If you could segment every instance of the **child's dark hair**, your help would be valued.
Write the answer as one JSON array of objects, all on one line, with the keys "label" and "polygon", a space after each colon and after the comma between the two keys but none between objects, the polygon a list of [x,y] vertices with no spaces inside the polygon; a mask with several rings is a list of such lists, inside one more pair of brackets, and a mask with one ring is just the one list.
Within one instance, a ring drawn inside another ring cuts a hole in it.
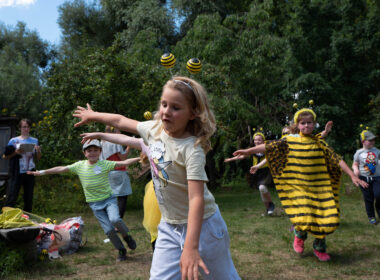
[{"label": "child's dark hair", "polygon": [[18,127],[21,128],[22,122],[24,122],[30,127],[32,127],[32,123],[29,119],[25,118],[24,118],[20,120],[18,124]]}]

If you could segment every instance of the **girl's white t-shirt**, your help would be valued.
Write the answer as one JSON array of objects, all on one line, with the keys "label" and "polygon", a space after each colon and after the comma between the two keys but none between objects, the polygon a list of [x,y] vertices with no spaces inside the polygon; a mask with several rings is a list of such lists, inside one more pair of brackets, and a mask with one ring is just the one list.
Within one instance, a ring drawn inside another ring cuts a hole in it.
[{"label": "girl's white t-shirt", "polygon": [[208,189],[206,183],[208,180],[205,170],[206,157],[204,151],[199,144],[194,146],[196,139],[194,136],[182,139],[174,138],[166,134],[162,127],[161,121],[147,121],[138,123],[137,129],[144,142],[148,149],[143,149],[149,159],[154,187],[157,198],[163,219],[168,223],[175,224],[182,224],[187,223],[189,207],[188,190],[188,180],[204,181],[204,220],[214,214],[217,208],[214,197]]}]

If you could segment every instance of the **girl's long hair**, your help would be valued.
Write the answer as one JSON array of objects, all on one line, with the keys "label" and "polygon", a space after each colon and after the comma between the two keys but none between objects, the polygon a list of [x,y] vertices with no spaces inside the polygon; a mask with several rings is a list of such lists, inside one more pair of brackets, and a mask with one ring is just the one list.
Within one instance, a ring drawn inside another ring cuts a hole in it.
[{"label": "girl's long hair", "polygon": [[[207,97],[207,93],[204,87],[194,80],[187,77],[177,76],[168,81],[163,88],[169,88],[174,89],[182,93],[190,106],[193,114],[196,115],[194,119],[188,121],[187,131],[197,138],[195,145],[200,144],[206,153],[211,149],[211,145],[209,139],[212,136],[216,129],[216,124],[215,117],[210,107]],[[158,120],[160,119],[159,110],[155,115],[154,119]]]}]

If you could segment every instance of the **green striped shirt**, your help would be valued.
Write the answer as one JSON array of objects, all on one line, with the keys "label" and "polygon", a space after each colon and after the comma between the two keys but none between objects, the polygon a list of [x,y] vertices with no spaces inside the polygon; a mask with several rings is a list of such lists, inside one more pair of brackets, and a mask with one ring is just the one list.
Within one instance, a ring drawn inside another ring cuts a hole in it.
[{"label": "green striped shirt", "polygon": [[109,181],[108,173],[115,168],[116,162],[112,161],[103,160],[99,160],[96,164],[90,165],[87,160],[82,160],[68,166],[71,173],[78,175],[82,185],[86,199],[86,202],[94,202],[104,200],[108,198],[112,195],[112,191],[110,186]]}]

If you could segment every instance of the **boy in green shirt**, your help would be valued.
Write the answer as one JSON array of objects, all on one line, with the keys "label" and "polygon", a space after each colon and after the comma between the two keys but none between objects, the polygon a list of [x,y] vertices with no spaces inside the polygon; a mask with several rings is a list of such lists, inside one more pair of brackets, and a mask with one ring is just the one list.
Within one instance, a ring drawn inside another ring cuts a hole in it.
[{"label": "boy in green shirt", "polygon": [[66,172],[70,172],[78,175],[82,185],[87,202],[98,220],[104,231],[114,246],[119,252],[117,260],[122,261],[126,260],[126,249],[117,234],[115,228],[121,233],[129,248],[133,250],[136,248],[136,243],[129,233],[129,229],[120,217],[116,197],[112,196],[112,191],[108,179],[108,173],[118,167],[124,167],[139,161],[139,157],[116,162],[115,161],[99,160],[101,152],[101,143],[97,140],[92,140],[83,144],[83,152],[87,160],[79,161],[71,165],[54,167],[46,170],[34,171],[29,171],[28,174],[38,176],[52,174],[58,174]]}]

